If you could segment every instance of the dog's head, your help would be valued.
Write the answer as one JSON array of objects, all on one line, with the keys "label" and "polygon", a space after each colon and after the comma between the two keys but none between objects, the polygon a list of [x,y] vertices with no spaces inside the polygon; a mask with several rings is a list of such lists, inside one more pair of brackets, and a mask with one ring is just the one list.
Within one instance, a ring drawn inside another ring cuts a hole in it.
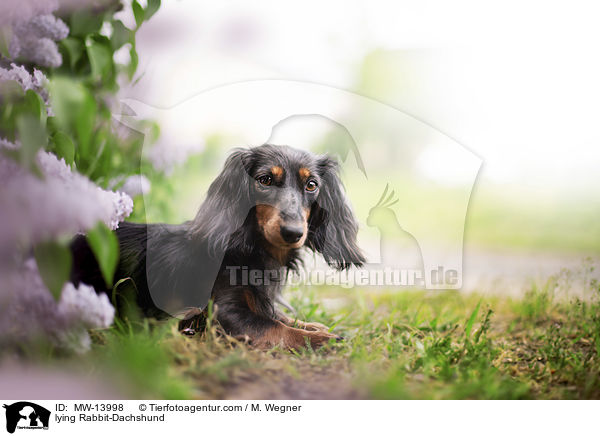
[{"label": "dog's head", "polygon": [[227,160],[223,170],[213,183],[192,227],[195,236],[207,237],[216,251],[234,248],[249,254],[258,239],[274,257],[282,259],[292,250],[305,246],[321,253],[327,262],[341,269],[362,264],[365,260],[356,243],[358,225],[344,195],[336,161],[327,156],[318,156],[308,152],[285,146],[262,145],[248,150],[236,150]]}]

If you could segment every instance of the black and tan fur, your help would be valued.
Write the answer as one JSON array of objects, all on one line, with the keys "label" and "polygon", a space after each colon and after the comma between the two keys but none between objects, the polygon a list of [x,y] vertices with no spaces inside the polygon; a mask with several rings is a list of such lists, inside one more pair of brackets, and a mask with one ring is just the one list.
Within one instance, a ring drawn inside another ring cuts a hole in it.
[{"label": "black and tan fur", "polygon": [[[252,344],[259,347],[270,347],[278,344],[288,348],[300,348],[308,342],[316,347],[338,336],[319,323],[305,323],[290,319],[278,311],[275,304],[288,271],[299,267],[301,249],[305,247],[321,254],[329,264],[339,269],[362,265],[364,258],[356,243],[357,222],[345,198],[338,174],[338,165],[333,159],[284,146],[263,145],[255,148],[237,150],[229,156],[220,175],[211,184],[205,200],[193,220],[179,225],[122,223],[116,232],[120,246],[120,261],[114,280],[129,277],[135,283],[138,304],[148,316],[163,316],[186,307],[196,308],[190,312],[195,315],[180,322],[181,329],[197,326],[208,301],[212,298],[219,324],[230,335],[249,338]],[[84,237],[79,237],[73,243],[74,264],[72,279],[74,283],[84,282],[108,292]],[[281,273],[268,282],[257,286],[243,285],[241,280],[231,285],[231,267],[261,270],[276,270]]]}]

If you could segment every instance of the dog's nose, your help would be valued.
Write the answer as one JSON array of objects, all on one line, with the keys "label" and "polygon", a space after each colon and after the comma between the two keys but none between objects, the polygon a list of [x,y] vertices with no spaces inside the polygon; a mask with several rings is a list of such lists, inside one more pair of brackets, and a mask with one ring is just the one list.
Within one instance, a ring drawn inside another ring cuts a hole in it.
[{"label": "dog's nose", "polygon": [[282,226],[280,230],[281,235],[285,242],[289,243],[293,243],[297,242],[303,237],[304,231],[302,227]]}]

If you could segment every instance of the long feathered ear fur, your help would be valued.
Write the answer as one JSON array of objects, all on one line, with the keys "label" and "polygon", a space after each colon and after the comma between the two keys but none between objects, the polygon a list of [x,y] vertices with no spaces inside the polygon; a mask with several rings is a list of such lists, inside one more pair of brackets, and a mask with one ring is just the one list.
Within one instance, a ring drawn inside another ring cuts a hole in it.
[{"label": "long feathered ear fur", "polygon": [[246,169],[246,161],[250,153],[248,150],[238,149],[227,158],[222,171],[209,187],[207,195],[190,227],[190,234],[191,238],[206,244],[209,252],[213,256],[221,256],[227,248],[237,248],[244,251],[244,247],[248,245],[245,240],[244,223],[252,207],[250,199],[250,177]]},{"label": "long feathered ear fur", "polygon": [[321,178],[320,191],[316,202],[312,208],[309,220],[309,226],[308,245],[314,250],[320,252],[329,264],[341,270],[348,268],[352,265],[360,266],[366,261],[356,241],[358,229],[358,224],[345,197],[342,183],[339,177],[339,167],[336,161],[327,156],[319,158],[318,165]]}]

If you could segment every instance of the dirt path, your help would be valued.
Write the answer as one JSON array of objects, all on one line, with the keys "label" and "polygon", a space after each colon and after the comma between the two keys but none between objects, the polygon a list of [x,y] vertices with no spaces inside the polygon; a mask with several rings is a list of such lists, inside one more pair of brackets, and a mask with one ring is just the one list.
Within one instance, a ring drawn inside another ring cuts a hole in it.
[{"label": "dirt path", "polygon": [[253,400],[297,400],[320,399],[366,399],[366,393],[352,386],[347,372],[335,369],[317,367],[306,365],[306,370],[294,377],[283,371],[274,372],[267,377],[242,382],[227,393],[226,399]]},{"label": "dirt path", "polygon": [[[577,292],[579,282],[583,282],[585,266],[600,265],[599,256],[591,257],[582,254],[530,253],[470,249],[466,247],[463,258],[463,289],[467,291],[476,291],[482,293],[490,293],[514,296],[520,296],[535,282],[541,285],[551,277],[558,274],[565,269],[570,271],[571,291]],[[600,267],[596,269],[590,276],[600,279]],[[588,257],[592,260],[586,263]]]}]

